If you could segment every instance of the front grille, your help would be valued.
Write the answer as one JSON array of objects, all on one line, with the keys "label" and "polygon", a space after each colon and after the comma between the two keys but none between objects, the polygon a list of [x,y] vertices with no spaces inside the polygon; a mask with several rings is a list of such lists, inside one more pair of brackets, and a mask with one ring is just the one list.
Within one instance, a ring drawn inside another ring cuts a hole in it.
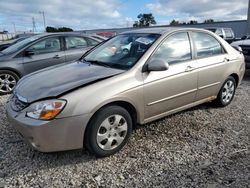
[{"label": "front grille", "polygon": [[10,103],[11,101],[11,106],[14,111],[20,111],[27,107],[28,105],[28,103],[26,103],[18,99],[19,98],[15,95],[13,95],[11,100]]}]

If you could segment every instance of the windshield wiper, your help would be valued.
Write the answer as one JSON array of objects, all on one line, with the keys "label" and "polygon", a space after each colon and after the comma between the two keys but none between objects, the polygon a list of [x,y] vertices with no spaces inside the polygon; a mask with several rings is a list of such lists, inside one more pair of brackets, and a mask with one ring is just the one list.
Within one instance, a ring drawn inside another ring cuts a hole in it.
[{"label": "windshield wiper", "polygon": [[109,67],[110,69],[111,65],[109,63],[103,62],[96,60],[90,60],[82,59],[86,62],[89,62],[90,64],[101,65],[99,66]]}]

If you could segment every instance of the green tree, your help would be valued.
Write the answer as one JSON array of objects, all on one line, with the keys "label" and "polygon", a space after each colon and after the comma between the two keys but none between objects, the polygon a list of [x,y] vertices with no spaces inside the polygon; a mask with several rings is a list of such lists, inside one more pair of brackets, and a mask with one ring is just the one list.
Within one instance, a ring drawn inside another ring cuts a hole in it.
[{"label": "green tree", "polygon": [[46,27],[46,32],[57,32],[57,28],[49,26]]},{"label": "green tree", "polygon": [[73,31],[73,29],[66,27],[61,27],[57,28],[49,26],[46,27],[46,32],[68,32]]},{"label": "green tree", "polygon": [[215,21],[212,19],[207,19],[203,22],[206,23],[213,23]]},{"label": "green tree", "polygon": [[186,24],[192,24],[190,25],[194,24],[197,24],[199,22],[195,20],[191,20]]},{"label": "green tree", "polygon": [[174,19],[174,20],[171,21],[170,24],[172,26],[180,25],[180,22]]},{"label": "green tree", "polygon": [[58,30],[58,32],[69,32],[73,31],[73,29],[66,27],[59,27]]},{"label": "green tree", "polygon": [[133,27],[149,27],[151,25],[157,24],[156,23],[154,16],[153,17],[152,13],[147,13],[149,14],[140,14],[136,17],[140,20],[136,21],[135,22],[133,25]]}]

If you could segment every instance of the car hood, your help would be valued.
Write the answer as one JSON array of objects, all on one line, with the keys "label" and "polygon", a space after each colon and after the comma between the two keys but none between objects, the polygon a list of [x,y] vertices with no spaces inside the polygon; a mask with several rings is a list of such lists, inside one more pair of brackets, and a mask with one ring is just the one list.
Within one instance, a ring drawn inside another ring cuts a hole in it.
[{"label": "car hood", "polygon": [[14,92],[18,97],[18,98],[24,102],[29,103],[45,98],[56,97],[70,91],[104,79],[124,72],[124,70],[116,69],[95,65],[85,63],[78,61],[79,62],[70,63],[62,66],[58,66],[53,68],[39,71],[26,76],[21,79],[18,83],[16,87]]},{"label": "car hood", "polygon": [[1,52],[0,53],[0,62],[2,62],[10,59],[10,55],[4,54]]}]

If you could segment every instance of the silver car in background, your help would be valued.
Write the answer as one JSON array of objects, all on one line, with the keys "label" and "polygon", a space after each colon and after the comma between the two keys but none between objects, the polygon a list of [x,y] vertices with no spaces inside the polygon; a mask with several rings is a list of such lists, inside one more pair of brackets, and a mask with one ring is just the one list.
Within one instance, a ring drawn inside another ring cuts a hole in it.
[{"label": "silver car in background", "polygon": [[78,59],[87,51],[101,42],[102,40],[89,36],[72,33],[47,33],[33,36],[23,40],[15,44],[0,52],[0,95],[7,94],[11,93],[15,87],[19,79],[24,76],[35,71],[52,66],[68,62],[74,61]]},{"label": "silver car in background", "polygon": [[[200,29],[184,28],[154,28],[150,29],[141,29],[123,33],[103,43],[84,55],[80,60],[73,63],[33,73],[21,79],[7,103],[7,115],[11,123],[30,145],[41,152],[48,152],[77,149],[85,147],[99,158],[111,155],[119,151],[126,143],[132,131],[136,124],[144,124],[169,115],[212,100],[218,106],[227,106],[233,99],[236,89],[243,77],[245,70],[244,56],[233,48],[221,38],[212,32]],[[121,48],[131,42],[130,46],[126,52]]]}]

